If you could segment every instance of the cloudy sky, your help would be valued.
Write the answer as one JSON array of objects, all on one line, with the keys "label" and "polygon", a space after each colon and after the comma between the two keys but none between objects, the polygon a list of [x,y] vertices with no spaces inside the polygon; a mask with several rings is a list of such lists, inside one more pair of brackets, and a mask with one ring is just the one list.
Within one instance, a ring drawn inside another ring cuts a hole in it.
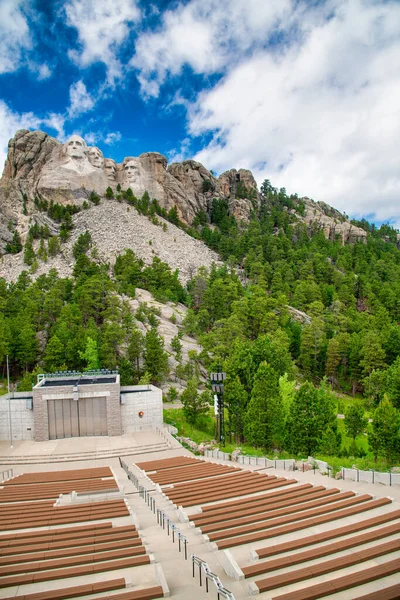
[{"label": "cloudy sky", "polygon": [[266,177],[276,186],[329,203],[352,216],[364,216],[378,223],[386,220],[400,228],[400,0],[125,0],[0,0],[0,165],[5,159],[8,140],[19,128],[42,129],[63,141],[76,132],[115,160],[149,151],[160,151],[172,161],[194,158],[217,173],[232,168],[250,168],[260,184]]}]

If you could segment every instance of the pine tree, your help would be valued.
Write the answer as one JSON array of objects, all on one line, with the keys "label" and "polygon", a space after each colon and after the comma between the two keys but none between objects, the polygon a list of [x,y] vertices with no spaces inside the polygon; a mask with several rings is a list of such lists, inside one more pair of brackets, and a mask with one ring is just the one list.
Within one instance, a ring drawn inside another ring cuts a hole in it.
[{"label": "pine tree", "polygon": [[286,445],[288,450],[296,454],[302,453],[309,455],[317,451],[319,447],[324,433],[328,428],[332,428],[336,422],[336,417],[332,403],[326,393],[320,393],[310,382],[306,382],[298,390],[291,405],[287,425],[287,430]]},{"label": "pine tree", "polygon": [[231,378],[227,378],[224,389],[224,404],[228,413],[228,417],[226,430],[230,437],[234,437],[236,443],[240,443],[243,439],[244,418],[248,401],[248,395],[238,376]]},{"label": "pine tree", "polygon": [[81,359],[86,361],[87,364],[85,370],[88,371],[98,370],[100,367],[100,363],[99,359],[97,342],[93,339],[91,337],[87,337],[86,344],[84,352],[79,351],[79,355]]},{"label": "pine tree", "polygon": [[131,362],[135,365],[138,379],[140,375],[140,359],[142,355],[144,347],[144,337],[140,330],[136,327],[134,327],[131,334],[129,343],[128,348],[128,357]]},{"label": "pine tree", "polygon": [[336,377],[337,373],[338,367],[341,361],[341,356],[340,351],[339,342],[336,338],[332,338],[328,344],[327,354],[327,358],[325,366],[325,373],[331,382],[333,388],[334,386],[334,381]]},{"label": "pine tree", "polygon": [[188,380],[186,389],[181,393],[181,399],[183,406],[183,413],[186,419],[191,425],[195,425],[201,415],[206,414],[210,408],[209,403],[209,398],[208,393],[199,394],[198,387],[199,383],[197,378],[194,377]]},{"label": "pine tree", "polygon": [[65,365],[65,353],[66,349],[65,346],[58,337],[57,335],[53,335],[50,339],[46,347],[44,359],[45,365],[46,370],[50,372],[58,370]]},{"label": "pine tree", "polygon": [[60,245],[57,236],[53,236],[49,239],[48,244],[48,252],[49,256],[54,257],[60,252]]},{"label": "pine tree", "polygon": [[156,328],[152,327],[146,334],[145,339],[144,362],[145,371],[151,374],[152,381],[154,384],[162,382],[168,371],[168,356],[164,349],[164,340],[158,333]]},{"label": "pine tree", "polygon": [[250,400],[245,417],[244,432],[246,440],[251,444],[260,447],[271,448],[282,442],[283,415],[282,402],[279,393],[279,377],[277,372],[267,363],[263,361],[260,365],[255,376]]},{"label": "pine tree", "polygon": [[355,438],[359,435],[364,432],[368,424],[368,420],[365,415],[364,407],[359,403],[355,402],[349,406],[345,412],[345,418],[344,423],[347,435],[353,438],[354,446],[355,444]]},{"label": "pine tree", "polygon": [[379,455],[384,455],[387,461],[392,464],[395,462],[400,455],[400,413],[391,404],[387,397],[385,397],[373,414],[372,430],[368,436],[370,448],[374,454],[376,460]]},{"label": "pine tree", "polygon": [[28,240],[25,245],[24,254],[24,263],[30,266],[31,266],[35,258],[35,253],[33,249],[32,243]]}]

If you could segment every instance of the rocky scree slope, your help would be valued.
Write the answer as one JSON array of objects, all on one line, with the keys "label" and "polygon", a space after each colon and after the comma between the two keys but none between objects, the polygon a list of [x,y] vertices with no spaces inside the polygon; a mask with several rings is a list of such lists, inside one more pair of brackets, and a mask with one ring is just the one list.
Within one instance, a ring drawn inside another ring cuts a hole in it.
[{"label": "rocky scree slope", "polygon": [[[150,264],[155,256],[170,266],[172,270],[178,269],[180,281],[184,283],[194,275],[201,266],[210,267],[212,263],[220,261],[218,255],[207,247],[202,241],[195,239],[176,226],[159,217],[160,224],[166,223],[166,231],[159,225],[155,225],[145,216],[139,215],[135,208],[113,200],[103,199],[98,206],[94,206],[89,210],[84,210],[72,217],[74,226],[70,238],[65,244],[61,244],[61,253],[55,257],[49,257],[46,263],[39,261],[36,276],[55,268],[61,277],[71,276],[75,260],[72,254],[72,249],[80,234],[89,231],[92,238],[92,253],[95,247],[97,251],[96,260],[113,266],[117,256],[129,248],[147,264]],[[6,254],[0,260],[0,277],[5,278],[8,282],[15,281],[23,270],[30,269],[24,262],[23,251],[18,254]],[[40,241],[36,241],[34,246],[38,247]]]}]

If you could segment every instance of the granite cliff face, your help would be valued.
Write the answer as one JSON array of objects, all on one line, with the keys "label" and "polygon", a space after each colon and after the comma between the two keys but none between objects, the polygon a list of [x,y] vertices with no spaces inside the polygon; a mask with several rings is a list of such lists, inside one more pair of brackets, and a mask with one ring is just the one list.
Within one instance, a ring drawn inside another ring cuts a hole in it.
[{"label": "granite cliff face", "polygon": [[353,244],[358,241],[366,242],[367,237],[367,233],[361,228],[351,224],[340,212],[323,202],[314,202],[307,198],[303,198],[305,205],[305,215],[302,220],[306,223],[310,231],[313,228],[318,227],[322,229],[326,238],[332,240],[340,239],[343,244],[349,243]]},{"label": "granite cliff face", "polygon": [[[9,142],[8,155],[0,184],[0,252],[4,252],[5,245],[12,239],[12,231],[16,229],[24,240],[31,224],[47,225],[52,233],[57,233],[57,226],[44,213],[37,210],[33,202],[34,198],[61,204],[74,204],[80,206],[89,199],[93,191],[102,197],[109,186],[116,195],[118,189],[126,190],[130,188],[135,196],[141,197],[146,190],[152,198],[156,198],[162,208],[169,209],[176,207],[180,220],[190,225],[201,210],[210,217],[213,198],[227,199],[229,212],[239,222],[248,222],[251,212],[259,206],[260,196],[255,179],[250,171],[243,169],[232,169],[223,173],[217,178],[201,164],[193,160],[188,160],[167,166],[167,158],[156,152],[143,153],[138,157],[128,156],[119,164],[110,158],[105,158],[99,148],[88,146],[83,138],[75,135],[63,144],[42,131],[19,130]],[[295,216],[309,228],[322,227],[327,238],[334,239],[339,235],[344,244],[366,239],[366,233],[362,229],[355,227],[337,211],[321,202],[316,203],[304,198],[305,212],[304,217]]]}]

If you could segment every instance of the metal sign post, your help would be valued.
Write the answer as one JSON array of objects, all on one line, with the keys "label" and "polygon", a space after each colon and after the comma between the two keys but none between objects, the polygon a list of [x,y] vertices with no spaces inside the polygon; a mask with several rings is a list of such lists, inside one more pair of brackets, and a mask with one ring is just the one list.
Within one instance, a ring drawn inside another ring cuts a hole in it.
[{"label": "metal sign post", "polygon": [[217,372],[215,373],[210,373],[210,379],[212,383],[212,390],[214,393],[214,411],[216,418],[216,437],[217,441],[223,443],[225,438],[224,433],[224,405],[223,401],[224,385],[222,382],[226,379],[226,372]]}]

